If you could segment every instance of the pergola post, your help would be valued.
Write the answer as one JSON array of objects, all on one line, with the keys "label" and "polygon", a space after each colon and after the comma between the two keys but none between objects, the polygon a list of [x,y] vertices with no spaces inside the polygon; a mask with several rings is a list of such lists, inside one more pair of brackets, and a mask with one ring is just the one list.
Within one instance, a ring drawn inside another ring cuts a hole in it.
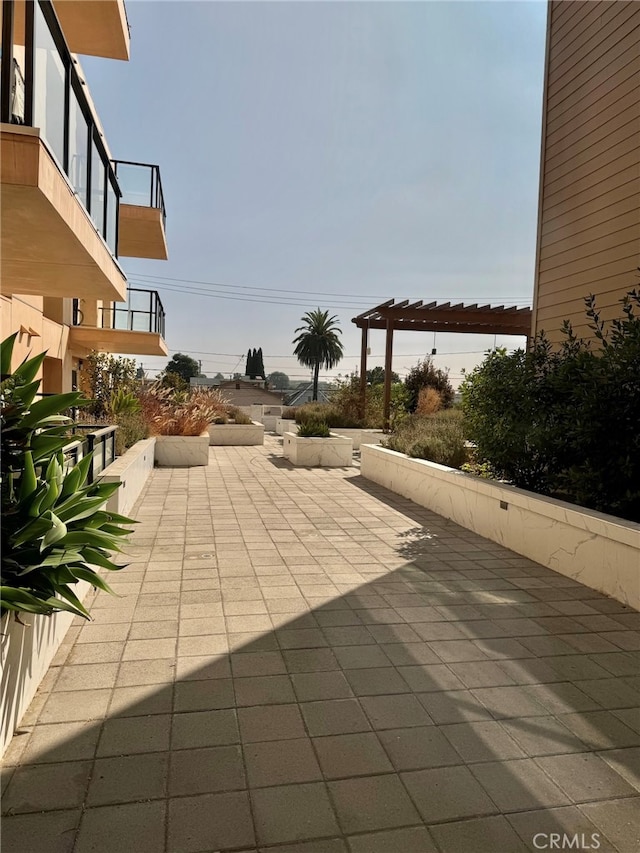
[{"label": "pergola post", "polygon": [[361,345],[360,376],[360,404],[361,416],[364,420],[366,413],[366,385],[367,359],[368,337],[368,328],[364,324],[362,328]]},{"label": "pergola post", "polygon": [[391,383],[392,365],[393,335],[393,321],[387,318],[386,329],[385,366],[384,383],[384,399],[383,406],[384,428],[387,432],[390,428]]}]

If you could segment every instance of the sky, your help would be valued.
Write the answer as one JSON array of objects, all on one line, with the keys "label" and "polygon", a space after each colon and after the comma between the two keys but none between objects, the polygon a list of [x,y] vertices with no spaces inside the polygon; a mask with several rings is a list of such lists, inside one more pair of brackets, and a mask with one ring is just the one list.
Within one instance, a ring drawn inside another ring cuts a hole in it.
[{"label": "sky", "polygon": [[[534,276],[546,10],[546,2],[212,2],[128,0],[127,10],[131,33],[131,60],[126,62],[85,57],[81,60],[113,157],[160,165],[166,206],[169,261],[121,258],[131,285],[159,290],[166,313],[166,341],[171,353],[181,351],[201,360],[204,374],[242,372],[247,348],[262,347],[267,372],[283,371],[298,382],[310,375],[292,356],[294,334],[304,312],[320,307],[338,316],[346,356],[331,374],[347,375],[359,367],[360,335],[350,318],[390,298],[530,305]],[[395,333],[393,368],[401,375],[436,346],[435,365],[449,369],[454,386],[491,346],[522,346],[523,338],[423,333]],[[384,363],[384,331],[371,331],[369,367]],[[152,376],[168,359],[137,356]]]}]

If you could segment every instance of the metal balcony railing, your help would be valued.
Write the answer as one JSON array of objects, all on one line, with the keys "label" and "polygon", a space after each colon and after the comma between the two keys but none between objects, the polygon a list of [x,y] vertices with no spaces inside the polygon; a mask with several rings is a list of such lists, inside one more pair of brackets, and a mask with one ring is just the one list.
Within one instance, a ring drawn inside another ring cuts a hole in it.
[{"label": "metal balcony railing", "polygon": [[[89,213],[97,230],[105,241],[113,255],[117,257],[120,188],[86,94],[86,84],[80,79],[52,4],[49,0],[27,0],[22,4],[9,0],[4,0],[2,6],[2,60],[0,78],[0,121],[39,128],[41,138],[69,180],[78,199]],[[13,41],[18,14],[24,17],[24,50]]]},{"label": "metal balcony railing", "polygon": [[128,287],[128,301],[126,306],[119,303],[114,303],[109,307],[102,308],[102,327],[122,330],[152,332],[158,334],[163,338],[165,337],[165,312],[159,295],[157,291]]},{"label": "metal balcony railing", "polygon": [[112,162],[122,194],[121,203],[158,209],[162,214],[163,224],[166,224],[166,213],[159,167],[157,165],[140,163],[130,161],[114,160]]}]

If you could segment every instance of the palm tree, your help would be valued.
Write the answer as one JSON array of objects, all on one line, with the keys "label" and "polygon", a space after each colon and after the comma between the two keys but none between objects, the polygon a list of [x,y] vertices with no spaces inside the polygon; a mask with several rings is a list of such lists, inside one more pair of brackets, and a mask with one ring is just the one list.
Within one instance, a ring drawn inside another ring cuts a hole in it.
[{"label": "palm tree", "polygon": [[341,333],[336,316],[329,317],[329,311],[322,311],[318,309],[305,313],[302,319],[303,325],[294,331],[300,334],[292,341],[296,345],[294,352],[301,364],[313,369],[313,401],[317,400],[318,394],[318,380],[320,365],[329,370],[337,365],[343,356],[343,346],[337,335]]}]

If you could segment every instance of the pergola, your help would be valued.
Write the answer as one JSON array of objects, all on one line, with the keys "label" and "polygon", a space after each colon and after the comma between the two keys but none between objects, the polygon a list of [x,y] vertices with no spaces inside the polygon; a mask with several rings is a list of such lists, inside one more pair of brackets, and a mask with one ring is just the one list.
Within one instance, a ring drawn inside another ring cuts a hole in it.
[{"label": "pergola", "polygon": [[365,408],[368,335],[369,329],[386,329],[384,400],[384,419],[385,429],[389,428],[390,413],[393,340],[393,331],[451,332],[500,335],[531,336],[532,310],[525,308],[471,304],[471,305],[432,302],[424,304],[422,300],[411,303],[407,299],[396,303],[393,298],[351,319],[353,323],[362,330],[360,377],[360,391],[362,412]]}]

